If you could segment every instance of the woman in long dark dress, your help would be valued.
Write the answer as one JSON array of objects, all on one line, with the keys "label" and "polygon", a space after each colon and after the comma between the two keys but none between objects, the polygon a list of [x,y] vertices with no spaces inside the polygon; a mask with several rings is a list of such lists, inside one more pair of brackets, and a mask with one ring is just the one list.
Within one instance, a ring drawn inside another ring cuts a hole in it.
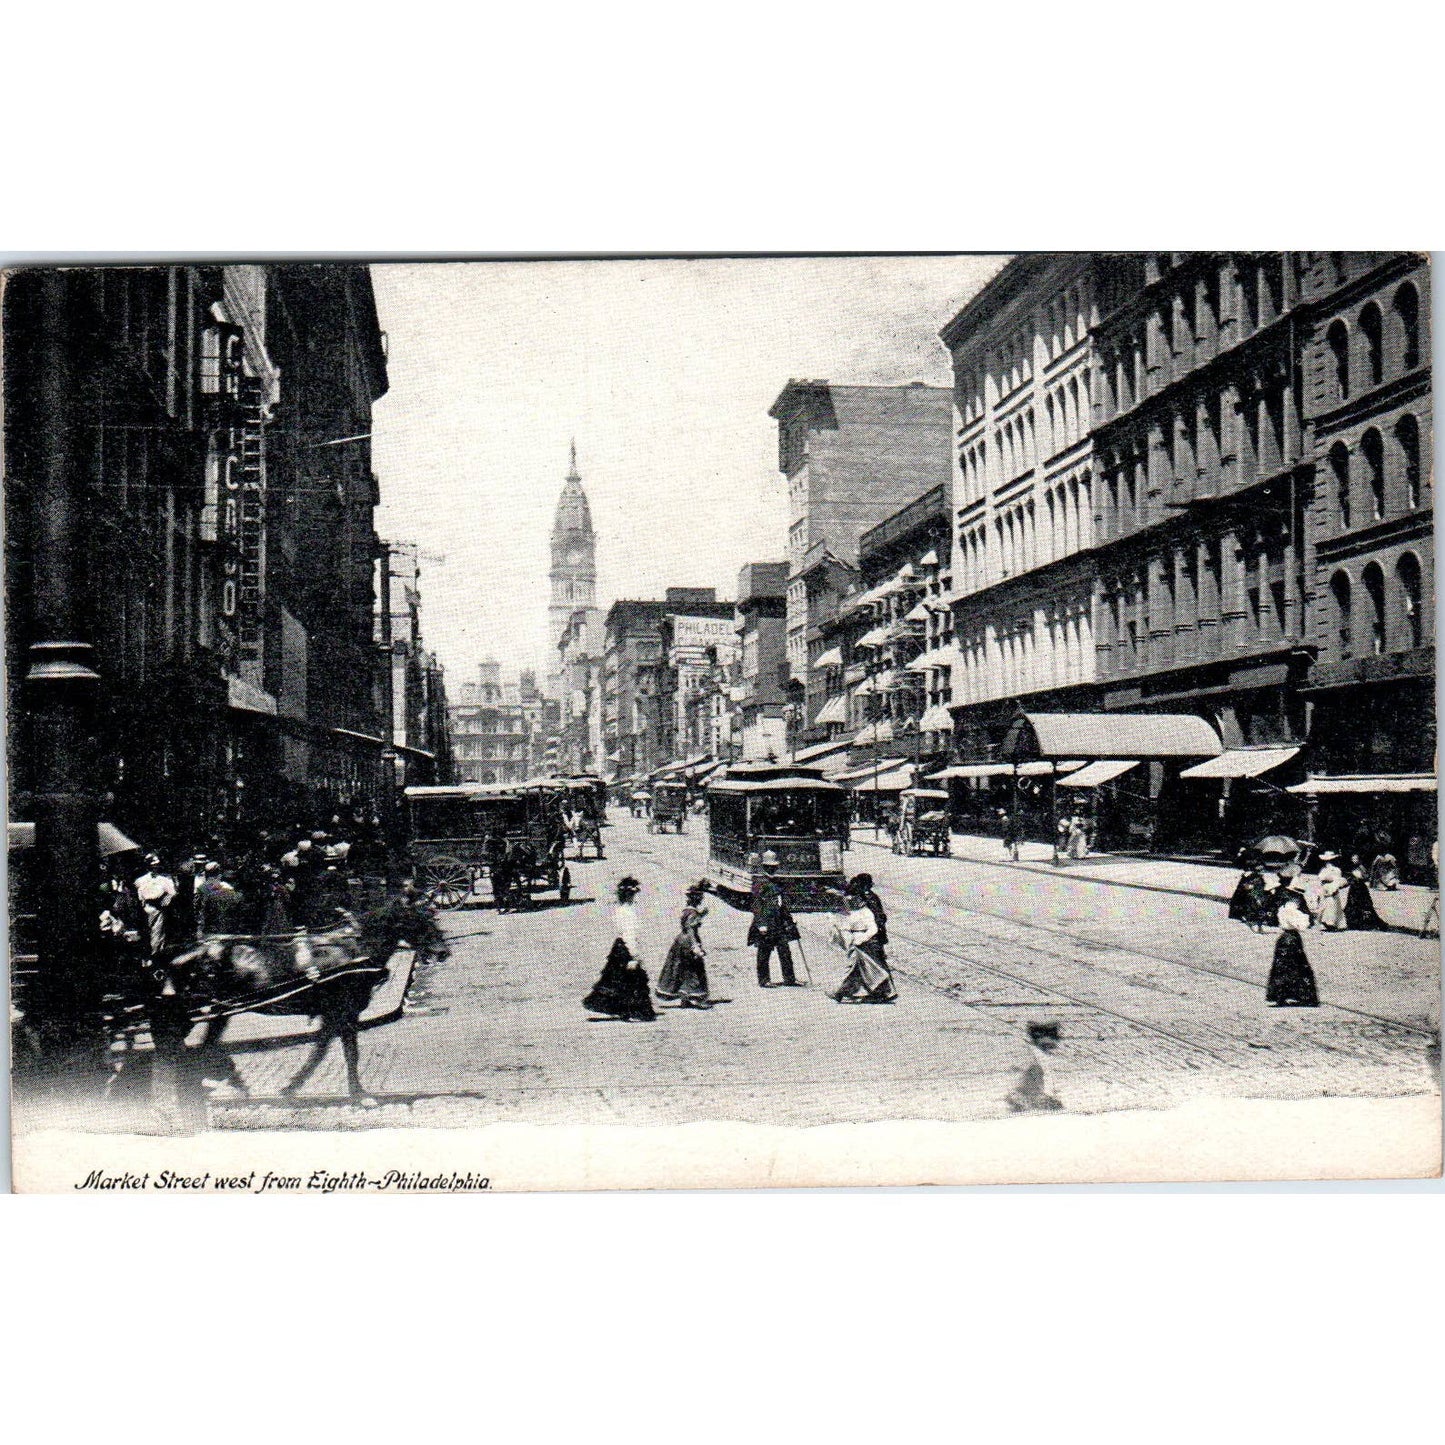
[{"label": "woman in long dark dress", "polygon": [[1266,1003],[1272,1006],[1316,1007],[1319,1003],[1315,979],[1305,953],[1301,934],[1311,925],[1311,917],[1302,899],[1290,891],[1280,907],[1279,916],[1280,934],[1276,941],[1272,965],[1266,987]]},{"label": "woman in long dark dress", "polygon": [[679,932],[672,944],[654,990],[661,999],[681,999],[681,1008],[707,1008],[711,1006],[705,966],[705,952],[700,939],[700,925],[708,910],[700,905],[709,887],[707,880],[701,880],[687,890],[685,907],[681,916]]},{"label": "woman in long dark dress", "polygon": [[618,906],[615,911],[616,936],[597,984],[583,1001],[583,1007],[592,1012],[629,1021],[654,1021],[657,1016],[650,997],[648,976],[641,964],[637,944],[637,920],[634,903],[641,886],[635,878],[627,875],[617,885]]},{"label": "woman in long dark dress", "polygon": [[1262,932],[1265,926],[1274,922],[1274,911],[1260,860],[1254,856],[1247,856],[1243,861],[1244,871],[1231,897],[1228,909],[1228,917],[1245,923],[1256,932]]},{"label": "woman in long dark dress", "polygon": [[1360,857],[1356,854],[1352,859],[1352,866],[1346,890],[1343,914],[1346,927],[1351,931],[1370,930],[1388,930],[1389,926],[1376,911],[1369,885],[1369,873]]}]

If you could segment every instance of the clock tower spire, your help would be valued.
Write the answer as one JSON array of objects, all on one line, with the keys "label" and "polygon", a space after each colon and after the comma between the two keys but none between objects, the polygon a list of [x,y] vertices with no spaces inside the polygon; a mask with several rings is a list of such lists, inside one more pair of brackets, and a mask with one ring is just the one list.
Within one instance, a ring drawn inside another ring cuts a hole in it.
[{"label": "clock tower spire", "polygon": [[595,608],[596,566],[595,541],[589,505],[577,467],[576,444],[573,438],[569,454],[569,468],[556,509],[551,537],[550,600],[548,614],[547,671],[550,694],[561,697],[562,681],[558,644],[575,610]]}]

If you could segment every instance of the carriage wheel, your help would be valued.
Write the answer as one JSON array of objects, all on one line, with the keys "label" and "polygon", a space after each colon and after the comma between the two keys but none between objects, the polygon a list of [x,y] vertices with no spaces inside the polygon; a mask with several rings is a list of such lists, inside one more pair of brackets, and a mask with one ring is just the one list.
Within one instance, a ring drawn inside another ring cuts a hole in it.
[{"label": "carriage wheel", "polygon": [[444,909],[452,909],[463,903],[472,893],[472,876],[470,870],[457,859],[449,856],[439,856],[428,859],[421,869],[421,881],[430,901]]}]

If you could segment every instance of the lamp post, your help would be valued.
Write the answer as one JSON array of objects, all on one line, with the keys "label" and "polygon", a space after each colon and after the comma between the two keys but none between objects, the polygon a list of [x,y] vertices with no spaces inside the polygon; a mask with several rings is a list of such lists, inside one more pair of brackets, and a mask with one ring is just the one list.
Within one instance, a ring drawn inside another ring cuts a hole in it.
[{"label": "lamp post", "polygon": [[47,1062],[59,1066],[69,1059],[99,1069],[103,1064],[103,1041],[99,1026],[101,980],[94,919],[98,869],[95,712],[100,682],[85,616],[85,495],[74,443],[77,429],[73,273],[51,269],[14,275],[6,298],[15,390],[7,468],[26,483],[32,502],[31,532],[33,633],[23,687],[32,763],[39,978],[26,1007]]}]

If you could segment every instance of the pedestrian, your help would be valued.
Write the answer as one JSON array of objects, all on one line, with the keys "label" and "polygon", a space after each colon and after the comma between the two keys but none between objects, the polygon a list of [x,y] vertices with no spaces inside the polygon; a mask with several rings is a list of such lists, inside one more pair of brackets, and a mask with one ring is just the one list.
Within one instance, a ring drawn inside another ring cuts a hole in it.
[{"label": "pedestrian", "polygon": [[1026,1051],[1021,1061],[1016,1083],[1006,1098],[1007,1107],[1014,1113],[1051,1112],[1062,1110],[1063,1104],[1052,1091],[1050,1059],[1060,1045],[1060,1027],[1053,1023],[1028,1023]]},{"label": "pedestrian", "polygon": [[1279,915],[1280,933],[1275,944],[1272,964],[1266,986],[1266,1004],[1275,1007],[1287,1006],[1318,1007],[1316,981],[1305,952],[1301,934],[1311,926],[1311,918],[1302,898],[1291,888],[1281,905]]},{"label": "pedestrian", "polygon": [[1373,902],[1370,885],[1370,872],[1360,854],[1354,854],[1351,860],[1351,869],[1347,885],[1343,912],[1346,926],[1350,931],[1387,931],[1389,926],[1379,915]]},{"label": "pedestrian", "polygon": [[1070,858],[1081,859],[1087,856],[1089,850],[1087,826],[1084,818],[1077,813],[1069,818],[1067,851]]},{"label": "pedestrian", "polygon": [[1338,865],[1338,854],[1332,850],[1324,850],[1319,855],[1321,866],[1318,876],[1321,898],[1319,921],[1321,927],[1328,931],[1343,931],[1348,927],[1345,912],[1345,905],[1349,884],[1343,871]]},{"label": "pedestrian", "polygon": [[170,918],[170,910],[178,894],[176,881],[163,867],[159,855],[150,852],[145,858],[146,870],[135,879],[135,893],[144,911],[146,927],[145,940],[147,957],[153,960],[164,957],[176,944]]},{"label": "pedestrian", "polygon": [[841,915],[835,926],[835,941],[846,951],[849,969],[839,987],[831,996],[840,1003],[894,1003],[897,995],[880,936],[879,916],[868,901],[871,893],[871,879],[865,874],[854,878],[846,885],[841,906]]},{"label": "pedestrian", "polygon": [[705,952],[700,937],[701,922],[708,912],[701,901],[710,888],[710,882],[703,878],[688,888],[678,934],[672,944],[655,988],[658,997],[670,1000],[679,999],[681,1008],[711,1008],[705,964]]},{"label": "pedestrian", "polygon": [[800,986],[795,976],[790,944],[801,937],[776,878],[778,859],[776,853],[768,849],[760,859],[761,876],[754,884],[752,920],[746,942],[756,948],[756,969],[758,986],[772,988],[770,961],[776,951],[782,975],[781,986]]},{"label": "pedestrian", "polygon": [[1000,823],[1003,845],[1007,856],[1013,861],[1018,861],[1020,854],[1020,832],[1017,820],[1012,812],[1002,807],[997,810]]},{"label": "pedestrian", "polygon": [[592,1012],[628,1021],[654,1021],[657,1016],[650,998],[648,977],[642,965],[638,947],[635,901],[640,890],[639,881],[627,875],[617,884],[617,905],[614,915],[616,935],[600,977],[583,1002],[583,1007]]},{"label": "pedestrian", "polygon": [[203,873],[196,886],[197,931],[201,937],[234,932],[233,922],[239,902],[237,890],[221,876],[221,864],[212,859],[205,864]]},{"label": "pedestrian", "polygon": [[1247,924],[1254,932],[1259,933],[1274,922],[1276,913],[1268,881],[1273,881],[1277,889],[1277,880],[1268,880],[1258,854],[1246,853],[1241,861],[1244,870],[1231,898],[1228,909],[1228,917]]}]

